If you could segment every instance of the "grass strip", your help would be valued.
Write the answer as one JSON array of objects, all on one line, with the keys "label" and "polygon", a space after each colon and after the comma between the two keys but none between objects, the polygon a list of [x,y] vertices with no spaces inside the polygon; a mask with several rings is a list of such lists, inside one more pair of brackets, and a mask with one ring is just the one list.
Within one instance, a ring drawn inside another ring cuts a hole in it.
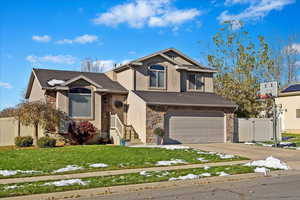
[{"label": "grass strip", "polygon": [[231,175],[238,174],[250,173],[254,172],[255,167],[252,167],[240,165],[230,165],[226,166],[211,167],[207,169],[203,168],[188,169],[174,170],[160,171],[156,171],[148,172],[144,174],[139,173],[135,173],[119,175],[107,176],[95,177],[83,178],[79,180],[86,182],[86,185],[78,185],[80,184],[65,186],[60,186],[46,185],[55,181],[46,181],[34,182],[15,184],[8,184],[0,185],[0,197],[8,197],[25,195],[47,193],[75,190],[92,188],[113,186],[133,184],[137,184],[154,182],[167,181],[171,178],[177,178],[180,176],[185,176],[189,174],[199,175],[203,173],[209,173],[213,176],[219,176],[218,172],[224,172]]}]

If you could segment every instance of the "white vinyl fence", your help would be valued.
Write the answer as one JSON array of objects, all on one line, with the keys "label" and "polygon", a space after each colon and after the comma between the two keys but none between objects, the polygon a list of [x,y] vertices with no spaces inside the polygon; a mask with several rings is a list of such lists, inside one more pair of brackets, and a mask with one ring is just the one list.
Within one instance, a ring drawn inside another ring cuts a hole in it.
[{"label": "white vinyl fence", "polygon": [[[251,118],[247,119],[243,118],[239,118],[235,119],[235,131],[237,131],[238,139],[239,142],[260,141],[269,141],[273,139],[273,122],[271,118]],[[277,132],[277,136],[278,140],[281,140],[280,123],[278,120]]]}]

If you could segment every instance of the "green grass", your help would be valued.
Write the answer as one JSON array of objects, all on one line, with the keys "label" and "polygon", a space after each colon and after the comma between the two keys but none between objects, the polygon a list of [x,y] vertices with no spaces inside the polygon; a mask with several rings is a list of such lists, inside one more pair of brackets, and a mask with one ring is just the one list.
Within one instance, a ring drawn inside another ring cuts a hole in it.
[{"label": "green grass", "polygon": [[284,142],[291,142],[296,143],[296,146],[299,147],[300,147],[300,134],[283,133],[282,136],[283,137],[292,137]]},{"label": "green grass", "polygon": [[[135,148],[116,146],[94,145],[88,145],[86,146],[71,146],[55,148],[29,149],[14,149],[0,150],[0,170],[31,170],[42,171],[42,173],[32,174],[19,174],[12,176],[0,176],[0,178],[6,178],[45,175],[53,174],[52,171],[63,168],[67,165],[76,165],[84,167],[82,170],[66,172],[64,173],[78,173],[92,171],[125,169],[132,168],[138,168],[151,167],[155,166],[156,162],[162,160],[181,159],[187,162],[187,164],[202,163],[196,159],[200,157],[207,159],[210,162],[235,161],[236,160],[244,160],[247,158],[237,157],[230,159],[221,159],[216,155],[198,154],[196,150],[191,149],[185,150],[169,150],[157,148]],[[110,165],[105,168],[92,168],[88,166],[95,163],[104,163]]]},{"label": "green grass", "polygon": [[[54,181],[46,181],[26,183],[0,185],[0,197],[7,197],[24,195],[46,193],[74,190],[103,187],[132,184],[146,183],[164,181],[168,181],[172,177],[176,178],[180,176],[184,176],[188,174],[193,174],[198,175],[204,173],[211,173],[212,176],[218,176],[217,172],[223,171],[228,174],[233,175],[233,174],[254,173],[254,167],[245,166],[241,165],[232,165],[226,166],[212,167],[208,169],[201,168],[189,169],[175,170],[156,172],[148,172],[149,176],[144,176],[139,173],[126,174],[110,176],[94,177],[80,179],[83,181],[87,181],[87,185],[82,185],[58,186],[48,185],[46,186],[42,184],[49,183]],[[17,186],[17,188],[11,189],[6,189],[7,186]]]}]

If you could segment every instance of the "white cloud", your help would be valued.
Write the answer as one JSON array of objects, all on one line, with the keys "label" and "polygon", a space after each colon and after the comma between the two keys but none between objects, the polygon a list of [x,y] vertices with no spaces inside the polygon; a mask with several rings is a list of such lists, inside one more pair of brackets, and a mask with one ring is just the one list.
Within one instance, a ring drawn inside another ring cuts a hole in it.
[{"label": "white cloud", "polygon": [[55,43],[59,44],[70,44],[77,43],[81,44],[92,43],[98,41],[98,36],[94,35],[84,34],[84,35],[76,37],[73,39],[66,39],[60,40]]},{"label": "white cloud", "polygon": [[39,57],[34,55],[30,55],[26,57],[26,60],[33,64],[50,63],[65,64],[70,65],[75,63],[76,62],[76,58],[70,55],[48,55]]},{"label": "white cloud", "polygon": [[243,4],[250,3],[254,3],[260,0],[225,0],[224,5],[227,6],[231,6],[237,4]]},{"label": "white cloud", "polygon": [[300,67],[300,61],[296,61],[295,65],[298,67]]},{"label": "white cloud", "polygon": [[8,89],[12,88],[12,85],[6,82],[0,82],[0,87]]},{"label": "white cloud", "polygon": [[[243,3],[244,5],[245,3],[250,4],[249,7],[242,11],[241,13],[237,14],[230,14],[228,10],[223,11],[219,17],[216,19],[218,19],[221,24],[225,21],[234,21],[232,22],[240,21],[247,22],[252,21],[256,21],[263,18],[268,15],[271,11],[275,10],[279,11],[281,10],[287,5],[291,4],[295,2],[295,0],[244,0],[226,0],[224,5],[231,5]],[[237,28],[239,27],[234,27]]]},{"label": "white cloud", "polygon": [[288,54],[300,54],[300,43],[294,43],[292,44],[291,44],[287,46],[284,48],[283,49],[283,53]]},{"label": "white cloud", "polygon": [[34,35],[33,37],[32,35],[32,40],[36,41],[37,42],[47,43],[48,42],[51,40],[51,37],[47,35],[40,36],[36,35]]},{"label": "white cloud", "polygon": [[110,26],[116,26],[123,23],[127,23],[130,27],[137,28],[141,28],[147,25],[151,27],[158,27],[177,26],[193,19],[201,14],[201,12],[195,8],[191,9],[178,9],[171,6],[172,0],[134,0],[127,3],[121,4],[113,7],[107,12],[100,14],[93,20],[95,24],[100,24]]},{"label": "white cloud", "polygon": [[134,51],[129,51],[128,54],[133,55],[137,53]]}]

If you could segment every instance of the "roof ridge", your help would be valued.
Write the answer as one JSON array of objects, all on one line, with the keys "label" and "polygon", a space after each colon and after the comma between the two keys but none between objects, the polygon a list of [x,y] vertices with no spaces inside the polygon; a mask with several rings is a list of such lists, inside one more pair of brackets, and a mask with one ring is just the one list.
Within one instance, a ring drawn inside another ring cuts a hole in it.
[{"label": "roof ridge", "polygon": [[69,70],[52,69],[37,68],[33,68],[34,71],[55,71],[68,72],[83,73],[99,74],[104,74],[105,76],[105,73],[103,72],[87,72],[83,71]]}]

